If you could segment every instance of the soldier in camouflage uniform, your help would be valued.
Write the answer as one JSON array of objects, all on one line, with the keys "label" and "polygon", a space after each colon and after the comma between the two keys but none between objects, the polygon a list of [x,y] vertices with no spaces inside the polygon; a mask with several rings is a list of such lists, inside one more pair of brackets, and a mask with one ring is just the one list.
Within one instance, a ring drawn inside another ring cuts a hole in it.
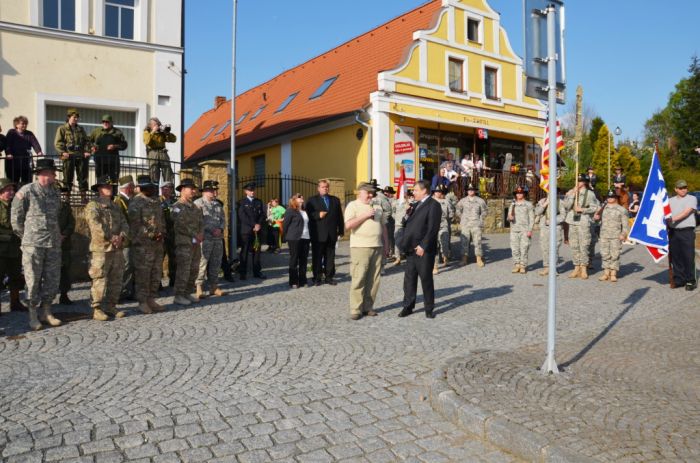
[{"label": "soldier in camouflage uniform", "polygon": [[[135,293],[133,265],[129,240],[123,243],[122,250],[124,261],[124,270],[122,278],[122,287],[120,296],[120,300],[134,300]],[[134,179],[130,174],[119,178],[118,194],[115,196],[114,201],[120,208],[128,224],[128,210],[129,204],[134,195]]]},{"label": "soldier in camouflage uniform", "polygon": [[396,219],[394,216],[394,212],[398,201],[395,197],[396,192],[392,186],[387,186],[384,190],[384,195],[387,199],[391,207],[391,211],[388,217],[387,225],[387,229],[390,249],[389,252],[389,257],[391,258],[394,256],[395,242]]},{"label": "soldier in camouflage uniform", "polygon": [[224,294],[218,286],[218,273],[221,266],[224,244],[222,239],[225,223],[225,217],[222,204],[216,199],[218,192],[218,181],[206,180],[203,184],[202,190],[203,194],[201,198],[197,199],[194,203],[203,213],[203,222],[204,240],[201,245],[201,256],[198,275],[196,282],[196,297],[201,298],[205,297],[204,284],[206,280],[208,284],[209,294],[213,296],[220,296]]},{"label": "soldier in camouflage uniform", "polygon": [[[382,211],[382,218],[386,224],[392,216],[392,212],[393,213],[391,204],[389,200],[380,188],[376,179],[373,179],[368,183],[375,188],[376,194],[371,201],[371,205],[379,207]],[[382,257],[381,262],[381,269],[380,274],[384,276],[385,270],[384,271],[385,262],[384,257]]]},{"label": "soldier in camouflage uniform", "polygon": [[177,265],[178,270],[175,283],[175,294],[174,303],[181,305],[189,305],[200,300],[192,295],[195,289],[195,282],[198,275],[201,255],[201,244],[204,238],[203,233],[203,215],[201,210],[195,206],[192,200],[197,188],[192,179],[184,179],[176,189],[182,194],[171,210],[174,227]]},{"label": "soldier in camouflage uniform", "polygon": [[11,208],[12,200],[15,194],[16,184],[6,177],[0,180],[0,282],[7,276],[10,295],[10,311],[27,311],[27,308],[20,302],[20,292],[24,285],[21,266],[22,264],[21,241],[13,231],[11,223]]},{"label": "soldier in camouflage uniform", "polygon": [[72,108],[67,110],[67,116],[66,123],[58,128],[55,135],[54,145],[55,149],[60,155],[63,165],[63,179],[64,187],[71,191],[73,184],[74,170],[77,174],[78,185],[80,191],[83,196],[88,189],[88,174],[90,151],[90,141],[83,127],[78,124],[79,114],[76,109]]},{"label": "soldier in camouflage uniform", "polygon": [[435,260],[433,272],[434,274],[438,274],[438,260],[440,260],[443,265],[447,265],[450,255],[450,229],[451,219],[454,215],[455,212],[450,202],[445,197],[448,189],[443,185],[438,185],[433,191],[433,197],[440,205],[442,210],[442,214],[440,222],[440,226],[438,234],[438,259]]},{"label": "soldier in camouflage uniform", "polygon": [[534,222],[535,217],[533,204],[529,201],[525,200],[525,189],[519,186],[514,191],[515,200],[509,208],[508,217],[510,224],[510,242],[514,265],[511,273],[518,273],[525,274],[527,271],[528,255]]},{"label": "soldier in camouflage uniform", "polygon": [[401,240],[404,232],[404,228],[407,212],[410,205],[413,200],[413,193],[411,189],[406,189],[406,192],[402,201],[396,201],[392,206],[392,215],[395,221],[394,241],[395,247],[395,258],[394,265],[400,265],[401,261],[405,257],[401,252]]},{"label": "soldier in camouflage uniform", "polygon": [[[58,292],[59,288],[61,253],[61,238],[58,218],[60,207],[60,196],[54,185],[57,170],[52,159],[39,159],[35,170],[37,180],[22,187],[13,198],[11,213],[12,230],[22,239],[22,263],[28,290],[29,306],[29,325],[32,330],[42,329],[41,321],[55,327],[62,323],[51,314],[52,301]],[[40,306],[41,313],[37,314]]]},{"label": "soldier in camouflage uniform", "polygon": [[619,268],[622,243],[626,238],[629,231],[629,225],[627,209],[618,203],[618,197],[615,191],[611,190],[607,194],[606,204],[603,206],[602,211],[597,213],[595,217],[601,219],[600,240],[599,239],[604,273],[598,280],[616,282]]},{"label": "soldier in camouflage uniform", "polygon": [[[542,276],[549,275],[549,252],[550,246],[549,242],[550,234],[549,199],[547,196],[539,200],[535,208],[536,222],[539,222],[540,232],[540,245],[543,258],[543,268],[538,274]],[[557,235],[557,261],[558,263],[559,250],[563,241],[563,224],[566,214],[562,201],[557,199],[558,210],[556,219]]]},{"label": "soldier in camouflage uniform", "polygon": [[159,184],[160,180],[160,174],[162,169],[164,181],[169,182],[173,182],[173,173],[170,164],[170,159],[166,147],[166,143],[172,143],[176,142],[177,138],[175,134],[171,133],[169,124],[163,127],[160,120],[156,117],[152,117],[143,133],[143,140],[147,150],[147,157],[149,161],[149,171],[151,179],[155,184]]},{"label": "soldier in camouflage uniform", "polygon": [[124,269],[124,257],[122,251],[123,246],[129,235],[129,228],[126,220],[120,209],[111,199],[114,184],[108,174],[98,179],[91,189],[98,193],[98,197],[88,203],[85,209],[85,216],[91,238],[90,243],[91,259],[89,274],[92,280],[91,295],[91,307],[93,311],[93,319],[100,321],[108,320],[110,314],[116,318],[123,318],[124,312],[116,309],[122,285],[122,273]]},{"label": "soldier in camouflage uniform", "polygon": [[485,219],[488,211],[487,204],[481,197],[477,196],[477,187],[469,183],[467,190],[467,196],[463,198],[457,203],[456,214],[460,219],[460,238],[462,250],[462,265],[466,265],[468,261],[470,242],[473,242],[477,265],[480,267],[484,267],[482,244],[482,236]]},{"label": "soldier in camouflage uniform", "polygon": [[167,256],[168,262],[168,278],[169,282],[168,286],[174,286],[176,271],[176,261],[173,224],[170,211],[173,205],[176,203],[177,199],[174,195],[175,188],[173,182],[165,182],[161,187],[161,193],[160,200],[166,224],[166,235],[164,241],[165,256]]},{"label": "soldier in camouflage uniform", "polygon": [[589,254],[588,250],[591,240],[591,221],[593,215],[599,207],[599,203],[594,194],[587,186],[589,180],[587,174],[581,174],[578,180],[577,187],[569,191],[564,198],[562,203],[566,212],[565,222],[569,225],[569,244],[572,251],[574,270],[569,276],[569,278],[575,278],[588,279],[587,267],[589,263]]},{"label": "soldier in camouflage uniform", "polygon": [[72,255],[71,257],[72,248],[71,241],[76,225],[75,220],[70,203],[69,195],[66,193],[64,188],[59,188],[62,192],[61,197],[61,205],[59,213],[59,224],[61,235],[61,245],[62,255],[61,260],[60,295],[59,304],[71,305],[72,303],[68,295],[72,285],[71,277]]},{"label": "soldier in camouflage uniform", "polygon": [[160,312],[166,309],[155,301],[162,277],[163,243],[166,231],[165,221],[157,191],[158,187],[152,181],[149,175],[141,175],[137,178],[140,191],[129,203],[128,210],[131,252],[138,257],[138,265],[134,266],[135,294],[141,312],[148,314],[152,312]]},{"label": "soldier in camouflage uniform", "polygon": [[127,150],[128,144],[121,130],[117,129],[113,125],[112,115],[106,114],[102,118],[102,126],[94,129],[90,134],[90,138],[95,166],[95,174],[98,178],[104,175],[109,175],[112,180],[116,182],[119,177],[120,165],[120,156],[119,151]]}]

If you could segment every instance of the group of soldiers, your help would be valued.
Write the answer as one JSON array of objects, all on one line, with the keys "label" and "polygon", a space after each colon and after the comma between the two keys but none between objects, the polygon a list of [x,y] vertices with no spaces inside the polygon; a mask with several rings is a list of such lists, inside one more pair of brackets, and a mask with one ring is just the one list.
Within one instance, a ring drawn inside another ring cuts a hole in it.
[{"label": "group of soldiers", "polygon": [[[90,237],[91,306],[93,319],[101,321],[123,317],[126,313],[118,308],[120,297],[129,281],[133,281],[135,297],[140,311],[147,314],[164,311],[165,307],[156,302],[163,272],[164,253],[170,257],[169,277],[174,288],[174,304],[189,305],[209,296],[223,296],[217,281],[223,255],[224,205],[217,199],[218,181],[204,180],[201,197],[195,200],[198,187],[192,179],[183,179],[176,189],[181,195],[176,199],[170,195],[158,197],[158,186],[149,175],[138,175],[136,186],[130,176],[119,178],[119,196],[113,199],[115,184],[108,173],[98,178],[91,188],[98,196],[87,204],[84,211]],[[16,185],[8,179],[0,179],[0,252],[0,270],[9,281],[11,311],[28,311],[31,330],[41,329],[43,325],[58,326],[62,323],[51,312],[55,296],[61,291],[60,303],[71,303],[67,293],[70,288],[70,238],[76,225],[67,198],[61,199],[61,184],[55,180],[57,168],[52,159],[40,159],[35,167],[36,180],[22,187],[15,193]],[[26,280],[28,308],[21,303],[19,293],[24,284]],[[133,267],[133,278],[124,278],[125,270]],[[133,191],[135,186],[139,193],[131,196],[123,192]],[[137,265],[127,266],[128,260],[138,260]],[[172,188],[173,184],[165,183],[164,189]]]}]

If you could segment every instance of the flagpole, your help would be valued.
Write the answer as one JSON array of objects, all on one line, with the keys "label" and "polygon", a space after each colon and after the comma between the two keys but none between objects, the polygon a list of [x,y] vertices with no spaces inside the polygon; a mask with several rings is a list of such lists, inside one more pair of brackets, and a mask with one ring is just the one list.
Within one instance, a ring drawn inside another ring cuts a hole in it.
[{"label": "flagpole", "polygon": [[229,188],[230,218],[229,260],[231,261],[237,258],[237,213],[235,205],[236,203],[236,180],[237,176],[236,167],[235,116],[236,76],[236,39],[237,17],[237,0],[233,0],[232,33],[232,81],[231,86],[232,90],[231,101],[230,138],[230,161],[229,170],[230,184]]}]

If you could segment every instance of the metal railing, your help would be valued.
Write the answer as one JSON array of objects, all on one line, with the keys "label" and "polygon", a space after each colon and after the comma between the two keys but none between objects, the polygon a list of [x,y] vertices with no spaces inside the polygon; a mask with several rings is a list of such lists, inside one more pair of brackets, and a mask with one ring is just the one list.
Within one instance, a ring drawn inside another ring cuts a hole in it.
[{"label": "metal railing", "polygon": [[245,196],[244,189],[247,184],[251,183],[255,183],[256,187],[256,197],[266,203],[275,198],[279,199],[281,205],[287,205],[288,201],[292,194],[300,193],[307,199],[317,193],[317,180],[299,176],[284,175],[280,173],[272,175],[258,175],[238,178],[236,184],[236,199],[241,198]]}]

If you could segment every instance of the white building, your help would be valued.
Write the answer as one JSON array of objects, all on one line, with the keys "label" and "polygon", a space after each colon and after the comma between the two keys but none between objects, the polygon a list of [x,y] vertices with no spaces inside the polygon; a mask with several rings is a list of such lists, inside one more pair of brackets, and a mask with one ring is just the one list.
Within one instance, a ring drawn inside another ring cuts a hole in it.
[{"label": "white building", "polygon": [[20,114],[29,118],[29,129],[35,133],[46,154],[54,155],[53,142],[56,128],[65,122],[66,108],[77,107],[81,114],[81,123],[89,132],[100,123],[102,114],[112,113],[115,125],[124,132],[129,143],[125,156],[146,156],[141,134],[150,117],[157,116],[162,122],[171,124],[173,132],[178,135],[178,142],[169,147],[171,160],[181,161],[181,142],[183,129],[184,37],[183,24],[184,0],[0,0],[0,124],[5,132],[12,127],[12,119]]}]

